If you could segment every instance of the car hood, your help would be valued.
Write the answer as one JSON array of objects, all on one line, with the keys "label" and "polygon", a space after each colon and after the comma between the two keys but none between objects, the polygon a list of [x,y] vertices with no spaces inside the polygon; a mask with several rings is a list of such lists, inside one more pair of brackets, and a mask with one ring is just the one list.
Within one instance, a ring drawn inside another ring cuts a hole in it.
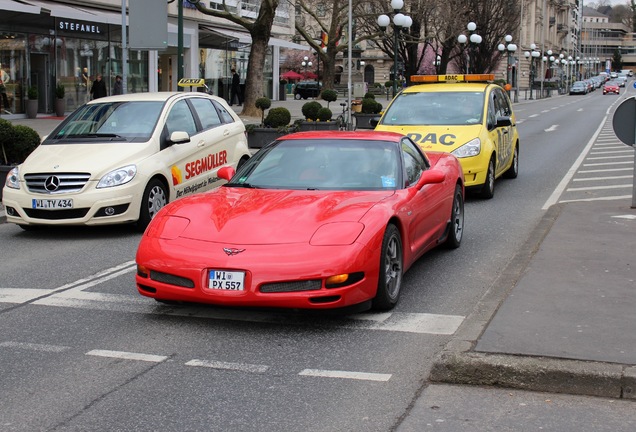
[{"label": "car hood", "polygon": [[482,124],[468,125],[446,125],[442,126],[414,125],[395,126],[378,124],[375,131],[385,131],[396,132],[408,136],[423,149],[427,151],[433,151],[450,152],[463,145],[475,138],[480,136],[483,128]]},{"label": "car hood", "polygon": [[21,166],[20,170],[21,174],[46,172],[55,173],[81,172],[90,173],[92,180],[99,179],[105,173],[117,168],[134,163],[148,151],[149,143],[124,143],[92,144],[66,144],[40,145],[33,151]]},{"label": "car hood", "polygon": [[185,218],[190,221],[179,236],[185,238],[239,245],[244,244],[274,244],[308,242],[319,228],[326,224],[345,222],[353,222],[359,230],[357,223],[364,214],[376,204],[393,195],[395,191],[311,191],[251,189],[222,187],[214,191],[178,200],[168,206],[163,214]]}]

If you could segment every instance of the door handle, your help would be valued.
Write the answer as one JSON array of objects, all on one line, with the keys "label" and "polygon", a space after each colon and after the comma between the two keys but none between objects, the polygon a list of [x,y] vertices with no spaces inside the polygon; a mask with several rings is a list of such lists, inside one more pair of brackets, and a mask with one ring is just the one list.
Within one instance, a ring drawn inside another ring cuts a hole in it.
[{"label": "door handle", "polygon": [[225,131],[224,129],[223,135],[225,136],[229,136],[230,134],[230,130],[226,129]]},{"label": "door handle", "polygon": [[200,141],[197,143],[197,147],[204,147],[206,144],[206,142],[204,141]]}]

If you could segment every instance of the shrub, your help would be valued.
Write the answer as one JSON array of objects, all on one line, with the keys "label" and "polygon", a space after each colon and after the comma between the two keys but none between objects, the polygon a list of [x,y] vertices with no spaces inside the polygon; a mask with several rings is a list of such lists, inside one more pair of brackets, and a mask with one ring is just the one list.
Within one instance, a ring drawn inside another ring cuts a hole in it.
[{"label": "shrub", "polygon": [[384,85],[386,88],[390,88],[393,87],[393,81],[391,80],[387,81],[386,81]]},{"label": "shrub", "polygon": [[65,95],[65,88],[62,84],[58,84],[55,89],[55,95],[57,99],[63,99]]},{"label": "shrub", "polygon": [[337,100],[338,95],[336,91],[331,89],[324,89],[321,94],[321,98],[327,102],[328,103],[327,108],[329,108],[329,103]]},{"label": "shrub", "polygon": [[28,99],[33,100],[38,99],[38,91],[37,87],[33,86],[32,86],[28,88],[27,95]]},{"label": "shrub", "polygon": [[291,116],[290,112],[287,108],[283,107],[276,107],[278,108],[273,108],[269,111],[267,116],[264,120],[263,124],[267,127],[276,128],[280,128],[289,125],[291,120]]},{"label": "shrub", "polygon": [[0,118],[0,147],[1,155],[0,153],[1,160],[5,165],[9,165],[9,156],[11,153],[10,148],[13,144],[15,137],[14,138],[15,132],[12,123],[7,120]]},{"label": "shrub", "polygon": [[[38,133],[30,127],[23,125],[17,125],[13,126],[7,121],[12,130],[6,130],[6,124],[3,123],[1,127],[0,133],[2,137],[2,145],[3,157],[6,152],[6,158],[5,163],[10,164],[21,164],[27,157],[40,143],[41,139]],[[5,134],[10,136],[11,141],[7,143]]]},{"label": "shrub", "polygon": [[269,98],[265,97],[260,97],[262,98],[258,98],[255,102],[255,107],[261,110],[261,124],[264,124],[264,118],[265,114],[264,112],[265,110],[270,108],[271,106],[271,101]]},{"label": "shrub", "polygon": [[369,98],[371,99],[375,99],[375,95],[369,92],[364,95],[363,99],[367,99]]},{"label": "shrub", "polygon": [[318,112],[317,114],[318,120],[323,121],[328,121],[331,119],[332,115],[332,111],[327,107],[322,107]]},{"label": "shrub", "polygon": [[384,86],[381,83],[377,82],[376,81],[373,85],[374,88],[380,88]]},{"label": "shrub", "polygon": [[315,121],[318,117],[318,112],[322,107],[321,103],[314,101],[313,101],[305,103],[302,107],[302,112],[306,119]]},{"label": "shrub", "polygon": [[382,105],[380,103],[376,102],[374,98],[364,98],[362,101],[361,113],[371,114],[375,114],[379,113],[382,109]]}]

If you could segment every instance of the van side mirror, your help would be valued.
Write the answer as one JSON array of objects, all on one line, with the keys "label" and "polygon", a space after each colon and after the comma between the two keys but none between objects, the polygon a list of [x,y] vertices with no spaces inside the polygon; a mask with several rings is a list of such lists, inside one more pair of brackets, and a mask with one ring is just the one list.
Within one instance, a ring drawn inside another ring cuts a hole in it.
[{"label": "van side mirror", "polygon": [[175,144],[180,144],[190,142],[190,137],[187,132],[183,131],[174,131],[170,136],[170,141]]}]

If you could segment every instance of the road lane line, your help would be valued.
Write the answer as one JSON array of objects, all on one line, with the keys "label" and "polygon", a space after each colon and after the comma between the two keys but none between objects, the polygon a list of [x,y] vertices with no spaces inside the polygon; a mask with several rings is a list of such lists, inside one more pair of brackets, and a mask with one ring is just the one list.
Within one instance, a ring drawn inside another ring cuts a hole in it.
[{"label": "road lane line", "polygon": [[584,167],[599,166],[603,166],[622,165],[628,164],[632,165],[634,163],[631,161],[620,161],[618,162],[609,162],[595,163],[585,164],[581,165]]},{"label": "road lane line", "polygon": [[0,342],[0,348],[14,348],[34,351],[55,352],[63,352],[71,349],[71,347],[55,345],[32,343],[18,342],[12,341]]},{"label": "road lane line", "polygon": [[88,352],[85,355],[104,357],[121,359],[142,361],[158,363],[165,361],[169,357],[165,356],[153,355],[149,354],[137,353],[120,351],[100,350],[92,350]]},{"label": "road lane line", "polygon": [[211,368],[216,369],[238,371],[252,373],[264,373],[268,371],[269,367],[270,366],[262,365],[249,364],[241,363],[223,362],[219,361],[205,360],[194,359],[185,363],[186,366]]},{"label": "road lane line", "polygon": [[596,173],[607,172],[630,171],[634,170],[632,169],[634,168],[609,168],[607,169],[586,170],[581,170],[577,172],[580,174]]},{"label": "road lane line", "polygon": [[321,377],[329,378],[350,379],[384,382],[388,381],[392,376],[392,374],[387,374],[371,373],[347,371],[328,370],[312,369],[305,369],[299,373],[300,376]]},{"label": "road lane line", "polygon": [[614,176],[600,177],[580,178],[573,179],[573,182],[590,181],[612,180],[625,179],[630,179],[634,176],[628,175],[624,176]]},{"label": "road lane line", "polygon": [[611,196],[591,198],[573,199],[568,200],[564,200],[558,201],[561,203],[585,202],[602,201],[607,201],[620,200],[629,199],[633,196],[629,195],[622,195],[620,196]]},{"label": "road lane line", "polygon": [[131,266],[135,266],[135,261],[129,261],[119,265],[109,268],[89,276],[70,283],[66,284],[54,289],[54,291],[58,291],[67,289],[73,287],[77,285],[86,283],[92,280],[97,279],[109,274]]},{"label": "road lane line", "polygon": [[570,192],[575,191],[582,191],[601,190],[614,189],[631,188],[634,186],[631,184],[625,184],[623,185],[619,185],[597,186],[590,187],[572,188],[568,188],[566,191]]}]

